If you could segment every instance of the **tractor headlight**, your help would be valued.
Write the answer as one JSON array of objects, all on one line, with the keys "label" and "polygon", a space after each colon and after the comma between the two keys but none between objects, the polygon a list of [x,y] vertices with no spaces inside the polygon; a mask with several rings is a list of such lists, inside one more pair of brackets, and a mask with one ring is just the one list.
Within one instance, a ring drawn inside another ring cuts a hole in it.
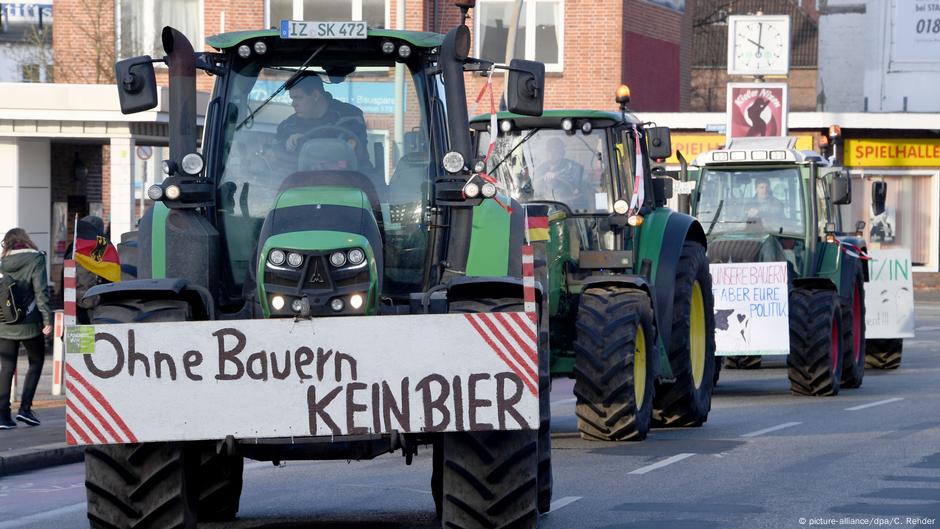
[{"label": "tractor headlight", "polygon": [[344,301],[340,298],[334,298],[330,304],[331,309],[336,312],[342,311],[345,306]]},{"label": "tractor headlight", "polygon": [[362,263],[365,259],[365,255],[364,251],[358,248],[350,250],[347,254],[348,260],[352,265],[358,265]]},{"label": "tractor headlight", "polygon": [[350,302],[349,300],[350,306],[354,309],[358,309],[362,307],[364,301],[362,295],[358,294],[355,294],[350,297]]},{"label": "tractor headlight", "polygon": [[629,205],[627,201],[622,199],[620,199],[614,202],[613,207],[615,213],[621,215],[625,215],[629,209]]},{"label": "tractor headlight", "polygon": [[288,265],[294,268],[299,268],[303,263],[303,257],[300,253],[292,252],[287,255],[287,261]]},{"label": "tractor headlight", "polygon": [[274,310],[279,311],[285,306],[285,300],[283,296],[276,295],[271,298],[271,305]]},{"label": "tractor headlight", "polygon": [[491,198],[496,195],[497,191],[495,184],[488,182],[483,184],[481,188],[482,195],[487,198]]},{"label": "tractor headlight", "polygon": [[279,266],[283,265],[286,261],[287,258],[285,252],[279,249],[274,249],[269,253],[268,258],[269,261],[272,265]]},{"label": "tractor headlight", "polygon": [[160,200],[163,196],[163,190],[161,186],[156,184],[150,186],[147,191],[147,195],[150,200],[155,201]]},{"label": "tractor headlight", "polygon": [[335,267],[339,268],[346,264],[347,259],[345,253],[341,251],[334,251],[330,256],[330,263]]},{"label": "tractor headlight", "polygon": [[204,167],[204,161],[201,155],[197,153],[189,153],[182,158],[181,162],[181,166],[184,172],[190,175],[195,175],[200,173]]},{"label": "tractor headlight", "polygon": [[176,185],[169,185],[165,190],[165,196],[170,200],[176,200],[180,197],[181,193],[180,188]]},{"label": "tractor headlight", "polygon": [[389,41],[384,41],[382,44],[382,52],[386,54],[391,54],[395,52],[395,45],[393,42]]},{"label": "tractor headlight", "polygon": [[574,121],[570,118],[566,118],[562,120],[561,125],[563,130],[567,132],[572,131],[574,126]]},{"label": "tractor headlight", "polygon": [[298,299],[294,299],[291,304],[291,310],[296,313],[300,313],[303,309],[303,300],[299,298]]},{"label": "tractor headlight", "polygon": [[476,198],[480,193],[480,188],[476,183],[470,182],[465,185],[463,189],[464,195],[468,198]]},{"label": "tractor headlight", "polygon": [[251,56],[251,49],[247,44],[243,44],[238,47],[237,52],[241,58],[246,59]]},{"label": "tractor headlight", "polygon": [[262,55],[266,53],[267,49],[266,43],[262,41],[258,41],[254,43],[254,50],[257,54]]},{"label": "tractor headlight", "polygon": [[442,161],[445,170],[450,173],[458,173],[463,170],[465,163],[464,157],[460,152],[452,151],[445,154]]},{"label": "tractor headlight", "polygon": [[403,43],[398,49],[398,55],[403,59],[407,59],[411,54],[411,47]]}]

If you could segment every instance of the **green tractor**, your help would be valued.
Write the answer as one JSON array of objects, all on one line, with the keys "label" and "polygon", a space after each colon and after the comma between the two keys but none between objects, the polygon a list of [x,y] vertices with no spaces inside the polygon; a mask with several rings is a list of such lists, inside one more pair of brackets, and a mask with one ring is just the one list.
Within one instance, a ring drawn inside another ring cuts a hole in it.
[{"label": "green tractor", "polygon": [[[866,242],[854,233],[843,235],[838,206],[851,203],[850,177],[817,153],[797,150],[794,138],[734,138],[726,148],[707,152],[697,157],[686,177],[695,182],[688,201],[692,212],[706,227],[709,244],[709,263],[785,263],[788,301],[789,349],[787,363],[791,392],[800,395],[829,396],[837,394],[841,388],[857,388],[862,384],[865,364],[865,306],[864,285],[868,273],[865,258]],[[730,357],[727,366],[753,368],[760,367],[761,356],[756,352]]]},{"label": "green tractor", "polygon": [[[116,65],[122,111],[133,114],[158,104],[153,62],[165,62],[169,68],[170,158],[163,163],[165,179],[147,191],[154,203],[123,247],[124,282],[99,286],[87,295],[98,299],[92,315],[94,325],[176,322],[173,334],[186,335],[187,326],[229,319],[234,332],[294,321],[326,326],[351,318],[367,336],[372,325],[420,326],[420,315],[468,313],[521,312],[525,300],[522,248],[525,241],[523,209],[505,197],[466,193],[472,158],[464,79],[465,72],[509,68],[510,108],[522,115],[541,114],[545,66],[517,59],[505,67],[469,57],[470,31],[462,22],[446,35],[367,28],[364,22],[281,22],[280,29],[227,33],[206,39],[215,52],[196,53],[184,35],[168,26],[161,33],[167,58],[134,57]],[[434,446],[431,491],[444,527],[537,527],[539,513],[549,509],[552,488],[548,398],[548,352],[536,350],[531,371],[539,410],[529,428],[464,422],[463,416],[491,403],[472,391],[491,380],[491,372],[470,375],[469,408],[460,409],[461,394],[451,393],[456,409],[442,400],[424,404],[457,420],[456,431],[368,429],[366,434],[278,436],[260,439],[229,435],[208,439],[181,430],[169,441],[131,444],[86,443],[88,514],[92,527],[128,528],[194,527],[197,521],[233,519],[238,511],[244,457],[264,461],[327,459],[361,460],[400,450],[409,464],[420,446]],[[329,118],[288,147],[277,143],[280,124],[292,115],[293,87],[313,77],[352,124]],[[434,380],[462,382],[432,355],[415,358],[410,344],[389,342],[386,351],[391,364],[418,363],[437,369]],[[206,115],[200,153],[196,145],[195,78],[198,69],[214,75],[216,83]],[[180,393],[172,407],[182,411],[201,404]],[[272,331],[261,336],[270,352],[278,349],[281,336]],[[346,397],[349,414],[366,408]],[[141,396],[121,396],[128,409]],[[297,372],[310,362],[310,355],[297,360]],[[218,363],[236,365],[234,352]],[[460,3],[465,17],[471,2]],[[516,205],[510,214],[500,204]],[[511,372],[500,383],[516,380]]]},{"label": "green tractor", "polygon": [[673,180],[650,166],[650,159],[667,158],[670,152],[669,129],[648,126],[624,108],[629,96],[620,96],[621,111],[551,110],[536,118],[506,112],[473,118],[478,157],[489,151],[490,133],[495,125],[500,131],[487,164],[487,173],[527,208],[530,238],[544,242],[537,244],[536,277],[548,287],[550,323],[551,374],[575,378],[577,426],[584,439],[611,441],[638,441],[645,438],[651,425],[667,427],[699,426],[705,422],[711,407],[714,361],[712,292],[703,227],[692,217],[665,208]]}]

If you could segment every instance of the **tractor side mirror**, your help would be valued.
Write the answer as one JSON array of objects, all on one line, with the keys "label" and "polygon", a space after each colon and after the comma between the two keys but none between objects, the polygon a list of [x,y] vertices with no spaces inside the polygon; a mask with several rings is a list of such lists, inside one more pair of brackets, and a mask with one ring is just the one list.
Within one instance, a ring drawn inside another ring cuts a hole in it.
[{"label": "tractor side mirror", "polygon": [[885,209],[887,189],[887,184],[883,181],[877,181],[872,183],[872,212],[875,217],[884,213]]},{"label": "tractor side mirror", "polygon": [[669,127],[651,127],[646,130],[648,152],[651,159],[664,159],[668,158],[672,155],[671,142],[671,133]]},{"label": "tractor side mirror", "polygon": [[543,110],[545,78],[545,68],[544,63],[517,59],[513,59],[510,63],[507,94],[507,111],[518,114],[532,116],[541,116]]},{"label": "tractor side mirror", "polygon": [[130,114],[152,109],[157,106],[157,87],[152,59],[150,56],[139,56],[119,61],[115,65],[115,72],[122,114]]},{"label": "tractor side mirror", "polygon": [[833,175],[830,185],[830,195],[832,203],[836,205],[843,205],[851,203],[851,180],[845,173],[838,173]]}]

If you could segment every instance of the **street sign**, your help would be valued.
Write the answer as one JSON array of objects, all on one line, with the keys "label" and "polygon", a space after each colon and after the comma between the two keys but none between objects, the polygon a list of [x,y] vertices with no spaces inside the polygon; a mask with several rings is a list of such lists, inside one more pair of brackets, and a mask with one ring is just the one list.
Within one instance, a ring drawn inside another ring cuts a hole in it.
[{"label": "street sign", "polygon": [[136,153],[138,158],[145,161],[149,160],[153,154],[153,149],[151,146],[144,145],[136,147]]}]

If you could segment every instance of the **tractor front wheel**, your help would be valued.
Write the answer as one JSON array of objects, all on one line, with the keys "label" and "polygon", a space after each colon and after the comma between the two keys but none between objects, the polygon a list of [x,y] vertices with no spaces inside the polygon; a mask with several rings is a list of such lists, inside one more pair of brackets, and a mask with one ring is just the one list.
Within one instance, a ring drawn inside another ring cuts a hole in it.
[{"label": "tractor front wheel", "polygon": [[883,370],[897,369],[901,365],[903,346],[903,339],[871,339],[866,341],[865,363],[867,368]]},{"label": "tractor front wheel", "polygon": [[789,300],[790,350],[787,361],[791,392],[800,395],[823,396],[833,396],[839,393],[842,368],[842,319],[838,294],[832,290],[795,288],[790,294]]},{"label": "tractor front wheel", "polygon": [[583,439],[609,441],[639,441],[645,439],[650,427],[653,401],[653,366],[656,337],[650,300],[644,291],[616,286],[589,287],[582,293],[576,322],[577,336],[574,345],[576,356],[574,371],[575,379],[576,412],[579,430]]},{"label": "tractor front wheel", "polygon": [[674,287],[673,316],[669,360],[675,381],[657,386],[652,415],[653,425],[659,427],[676,427],[701,426],[707,419],[710,409],[715,377],[714,303],[712,293],[712,284],[705,249],[700,243],[686,242],[683,247]]},{"label": "tractor front wheel", "polygon": [[762,357],[758,355],[733,355],[725,357],[725,367],[732,369],[745,369],[745,370],[760,369],[762,362]]},{"label": "tractor front wheel", "polygon": [[[541,441],[550,426],[549,394],[542,378],[543,370],[547,370],[548,350],[542,350],[540,339],[539,356],[540,387],[540,419],[539,430],[445,433],[434,446],[432,492],[444,527],[475,528],[535,528],[538,524],[538,515],[543,501],[551,501],[551,447]],[[516,298],[455,300],[450,303],[450,312],[460,313],[523,311],[523,300]]]}]

